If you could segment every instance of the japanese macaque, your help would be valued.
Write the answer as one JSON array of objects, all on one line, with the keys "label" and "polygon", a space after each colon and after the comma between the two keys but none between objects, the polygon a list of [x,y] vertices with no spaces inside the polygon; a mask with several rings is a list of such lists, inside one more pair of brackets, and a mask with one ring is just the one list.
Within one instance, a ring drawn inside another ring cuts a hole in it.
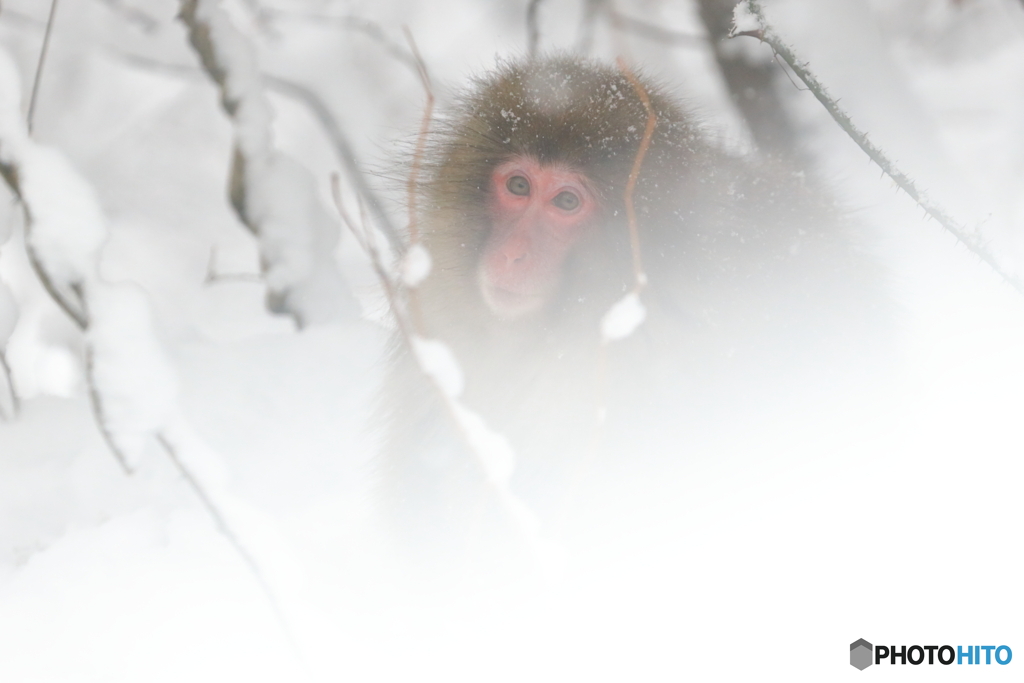
[{"label": "japanese macaque", "polygon": [[[636,84],[621,69],[570,56],[504,63],[477,80],[439,127],[425,157],[418,223],[434,269],[416,293],[414,305],[425,335],[446,341],[460,361],[466,379],[464,402],[511,442],[518,459],[512,486],[552,526],[587,495],[582,480],[627,480],[631,471],[653,472],[689,458],[792,395],[817,402],[816,388],[836,386],[847,368],[873,354],[870,327],[886,318],[878,270],[855,244],[851,230],[826,196],[783,162],[732,156],[715,145],[663,88],[640,75]],[[387,395],[389,419],[382,467],[388,506],[410,538],[433,547],[444,537],[456,548],[492,534],[501,516],[480,471],[407,351],[399,350]],[[647,320],[627,339],[604,344],[599,323],[612,306],[635,287],[637,279],[626,209],[626,188],[649,119],[641,88],[657,120],[633,193],[646,287],[640,292]]]}]

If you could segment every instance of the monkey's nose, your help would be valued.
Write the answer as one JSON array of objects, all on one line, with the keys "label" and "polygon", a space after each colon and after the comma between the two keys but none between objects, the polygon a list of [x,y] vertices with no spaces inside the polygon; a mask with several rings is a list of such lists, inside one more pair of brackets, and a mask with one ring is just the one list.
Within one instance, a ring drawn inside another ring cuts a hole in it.
[{"label": "monkey's nose", "polygon": [[504,254],[508,265],[516,265],[525,260],[526,256],[526,252],[524,251],[520,253],[516,252],[512,253],[507,252]]},{"label": "monkey's nose", "polygon": [[531,245],[529,240],[523,236],[516,236],[514,235],[509,237],[501,247],[500,252],[505,260],[505,267],[516,266],[522,265],[526,260],[530,253]]}]

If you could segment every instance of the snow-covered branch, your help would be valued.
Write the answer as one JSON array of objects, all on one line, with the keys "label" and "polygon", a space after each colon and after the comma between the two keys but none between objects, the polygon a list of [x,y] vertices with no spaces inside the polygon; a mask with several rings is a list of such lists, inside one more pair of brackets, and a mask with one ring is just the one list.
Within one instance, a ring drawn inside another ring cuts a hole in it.
[{"label": "snow-covered branch", "polygon": [[[143,291],[131,283],[111,284],[100,277],[98,263],[108,234],[107,223],[95,192],[58,150],[34,142],[21,115],[20,83],[16,69],[6,52],[0,50],[0,169],[5,180],[21,201],[26,215],[27,249],[34,266],[49,291],[79,325],[85,335],[87,382],[99,428],[125,472],[132,473],[150,444],[159,442],[212,516],[215,523],[256,576],[276,612],[280,613],[278,597],[267,581],[250,547],[251,532],[240,533],[237,520],[246,506],[227,490],[221,456],[203,442],[184,418],[179,407],[178,373],[156,335],[151,307]],[[0,289],[0,351],[9,333],[6,323],[14,323]]]},{"label": "snow-covered branch", "polygon": [[333,256],[339,235],[338,226],[318,199],[312,174],[298,162],[275,148],[271,128],[273,113],[265,94],[255,55],[251,45],[233,25],[217,0],[184,0],[180,14],[204,69],[219,87],[222,104],[234,127],[235,142],[230,183],[230,200],[242,222],[259,238],[262,265],[268,288],[268,309],[292,316],[300,326],[337,320],[354,311],[355,302],[341,276]]},{"label": "snow-covered branch", "polygon": [[789,66],[848,136],[905,192],[930,216],[1018,291],[1024,293],[1024,280],[1004,267],[990,250],[981,235],[956,221],[945,208],[935,201],[890,159],[885,152],[870,140],[867,133],[856,126],[852,120],[812,72],[806,62],[801,62],[794,51],[775,31],[764,15],[760,0],[745,0],[736,6],[734,16],[734,25],[731,36],[747,36],[754,37],[768,44],[777,55]]},{"label": "snow-covered branch", "polygon": [[[367,183],[365,169],[341,123],[321,97],[311,89],[293,81],[269,74],[263,74],[263,80],[269,91],[282,95],[307,108],[320,125],[338,160],[345,172],[346,178],[360,196],[364,198],[375,223],[384,234],[393,250],[397,252],[401,249],[401,238],[378,193]],[[140,68],[172,74],[182,77],[205,79],[204,72],[195,66],[167,63],[125,51],[116,51],[116,55],[127,63]]]},{"label": "snow-covered branch", "polygon": [[[511,479],[515,469],[516,455],[512,446],[503,435],[491,429],[483,418],[460,400],[464,387],[464,374],[454,352],[443,341],[423,336],[400,298],[400,291],[415,292],[415,287],[429,272],[430,258],[422,244],[414,245],[402,266],[402,287],[385,266],[372,233],[349,216],[342,201],[339,182],[336,175],[333,183],[336,204],[340,215],[368,256],[381,284],[398,329],[418,368],[430,382],[461,438],[478,463],[498,502],[526,543],[539,570],[546,575],[556,572],[561,564],[561,551],[541,535],[539,518],[511,489]],[[411,269],[408,263],[408,256],[415,256],[419,266]],[[416,271],[411,278],[408,273],[412,269]]]}]

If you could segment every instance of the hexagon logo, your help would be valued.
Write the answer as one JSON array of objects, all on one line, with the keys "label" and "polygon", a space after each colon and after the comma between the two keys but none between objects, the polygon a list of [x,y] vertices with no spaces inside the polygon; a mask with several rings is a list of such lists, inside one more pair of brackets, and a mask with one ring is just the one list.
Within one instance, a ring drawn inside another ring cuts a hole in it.
[{"label": "hexagon logo", "polygon": [[859,670],[863,670],[873,664],[873,645],[864,639],[860,639],[850,644],[850,664]]}]

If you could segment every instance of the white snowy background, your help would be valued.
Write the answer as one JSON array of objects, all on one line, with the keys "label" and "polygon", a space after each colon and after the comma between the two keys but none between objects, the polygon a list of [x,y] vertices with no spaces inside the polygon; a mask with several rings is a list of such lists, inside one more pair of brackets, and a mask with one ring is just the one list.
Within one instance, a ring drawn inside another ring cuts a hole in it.
[{"label": "white snowy background", "polygon": [[[902,367],[869,430],[834,430],[809,418],[803,434],[773,440],[756,459],[695,465],[679,536],[662,553],[620,558],[613,582],[593,586],[557,577],[521,601],[412,610],[396,590],[372,511],[374,434],[369,426],[387,338],[386,305],[368,260],[331,210],[330,174],[341,171],[346,198],[355,194],[319,105],[348,140],[396,225],[403,224],[402,179],[425,99],[401,29],[408,26],[434,79],[439,108],[473,74],[527,48],[526,0],[225,0],[219,4],[239,35],[230,59],[253,49],[268,98],[237,117],[243,137],[280,183],[250,193],[271,237],[261,247],[232,210],[226,193],[234,132],[171,0],[59,0],[35,100],[30,139],[24,127],[51,6],[50,0],[5,0],[0,8],[0,163],[22,165],[23,194],[37,224],[31,246],[72,300],[84,299],[91,325],[86,336],[45,291],[27,256],[24,213],[7,186],[0,184],[0,348],[9,370],[0,381],[0,681],[603,680],[833,680],[846,676],[911,674],[898,666],[858,672],[847,664],[849,643],[862,637],[878,644],[1009,644],[1018,659],[980,672],[1007,681],[1024,665],[1024,495],[1024,298],[893,187],[804,90],[784,87],[785,100],[822,175],[869,235],[898,305]],[[774,26],[878,144],[966,226],[980,231],[1007,272],[1024,273],[1024,2],[1012,0],[778,0],[765,3]],[[593,53],[610,59],[622,47],[698,111],[709,129],[740,149],[750,144],[705,42],[666,45],[598,23]],[[620,0],[619,11],[681,34],[702,35],[695,6],[686,0]],[[583,1],[547,0],[538,6],[542,48],[571,48],[577,40]],[[267,290],[297,283],[306,324],[267,311]],[[107,440],[90,404],[90,385],[105,397]],[[769,48],[741,37],[734,47],[770,60]],[[929,675],[966,680],[962,667],[933,667]],[[174,458],[198,478],[213,516]],[[255,72],[236,87],[251,93]]]}]

